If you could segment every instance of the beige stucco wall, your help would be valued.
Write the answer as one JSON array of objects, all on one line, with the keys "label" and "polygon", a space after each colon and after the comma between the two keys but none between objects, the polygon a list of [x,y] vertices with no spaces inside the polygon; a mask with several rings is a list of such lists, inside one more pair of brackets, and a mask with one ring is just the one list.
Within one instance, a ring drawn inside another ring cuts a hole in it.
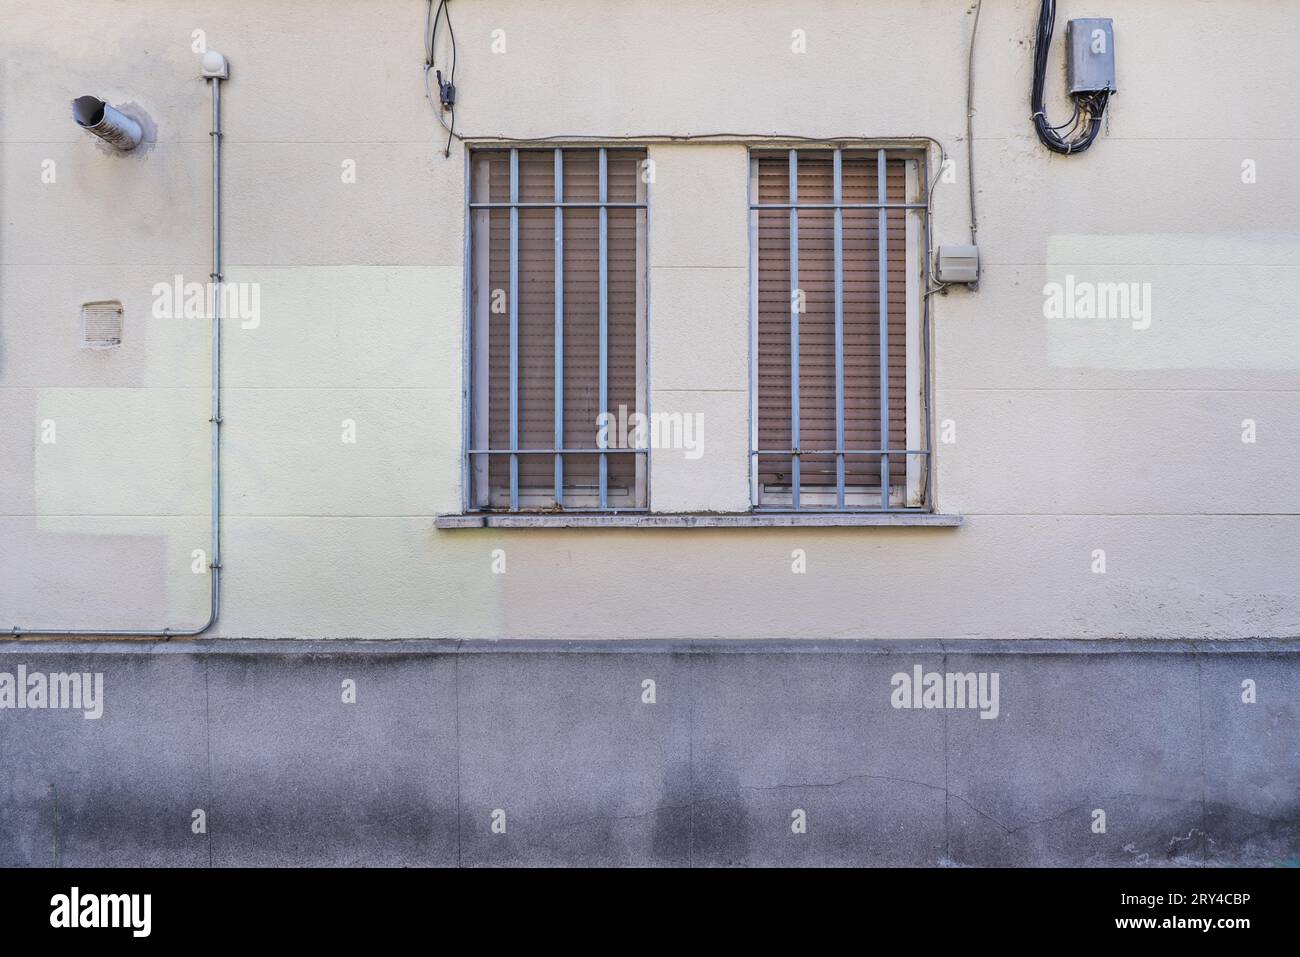
[{"label": "beige stucco wall", "polygon": [[[225,98],[226,280],[261,284],[261,325],[225,331],[223,610],[216,637],[876,637],[1275,636],[1300,632],[1300,229],[1295,137],[1281,120],[1300,93],[1294,53],[1300,6],[1268,0],[1062,2],[1049,89],[1063,121],[1059,57],[1069,16],[1113,16],[1121,84],[1103,138],[1083,157],[1051,157],[1033,138],[1027,106],[1036,2],[986,0],[976,63],[975,136],[982,286],[933,298],[935,421],[953,420],[957,442],[938,445],[938,508],[966,516],[962,529],[434,530],[433,516],[460,507],[465,163],[459,143],[449,159],[422,88],[422,0],[46,2],[7,0],[0,24],[0,627],[188,627],[206,617],[208,577],[190,572],[192,550],[208,548],[208,323],[151,317],[153,284],[209,273],[209,94],[190,44],[197,29],[233,63]],[[814,136],[935,137],[947,144],[957,175],[935,191],[935,240],[966,242],[965,79],[968,3],[943,0],[837,0],[822,3],[454,0],[461,130],[470,135],[784,133]],[[744,509],[748,494],[748,258],[744,145],[656,144],[649,252],[652,407],[705,414],[706,456],[652,458],[655,510]],[[1066,276],[1152,283],[1152,325],[1043,319],[1043,284]],[[126,157],[107,155],[69,120],[68,100],[85,92],[140,107],[157,126],[157,141]],[[126,305],[125,344],[109,353],[77,348],[79,303],[114,297]],[[791,574],[792,550],[806,551],[807,574]],[[491,574],[492,550],[505,549],[507,573]],[[807,54],[790,52],[794,29],[806,30]],[[340,441],[342,420],[356,421],[356,444]],[[1107,574],[1092,574],[1094,549],[1106,551]],[[1240,441],[1246,418],[1257,422],[1258,442]],[[492,53],[492,31],[505,30],[506,52]],[[1246,159],[1255,161],[1257,183],[1241,182]],[[44,422],[55,422],[57,442],[40,441]]]}]

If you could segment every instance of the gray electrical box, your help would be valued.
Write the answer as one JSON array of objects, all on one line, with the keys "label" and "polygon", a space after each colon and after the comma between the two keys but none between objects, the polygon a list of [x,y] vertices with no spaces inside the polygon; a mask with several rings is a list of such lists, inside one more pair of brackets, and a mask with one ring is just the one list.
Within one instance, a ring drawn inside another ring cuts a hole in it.
[{"label": "gray electrical box", "polygon": [[1067,24],[1067,84],[1069,94],[1105,91],[1116,92],[1113,22],[1110,18],[1071,19]]},{"label": "gray electrical box", "polygon": [[940,245],[935,252],[935,278],[942,283],[974,283],[978,282],[979,264],[979,256],[978,247],[974,245]]}]

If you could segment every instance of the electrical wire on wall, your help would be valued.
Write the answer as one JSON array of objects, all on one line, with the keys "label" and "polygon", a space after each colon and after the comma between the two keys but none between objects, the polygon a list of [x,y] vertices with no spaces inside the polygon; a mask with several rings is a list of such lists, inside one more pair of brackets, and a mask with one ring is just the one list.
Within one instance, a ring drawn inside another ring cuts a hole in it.
[{"label": "electrical wire on wall", "polygon": [[[465,134],[457,132],[455,126],[456,91],[454,81],[456,58],[455,38],[451,23],[449,0],[439,0],[437,8],[428,0],[425,30],[425,52],[424,77],[425,91],[439,123],[448,134],[443,156],[450,157],[451,141],[479,140],[499,144],[590,143],[630,142],[641,143],[723,142],[774,144],[783,142],[817,144],[894,141],[903,142],[922,140],[934,145],[939,150],[939,161],[925,191],[925,261],[928,265],[933,259],[932,227],[934,191],[950,156],[942,141],[930,135],[882,136],[863,133],[823,136],[773,132],[754,133],[720,132],[681,134],[554,134],[530,137],[515,137],[498,134]],[[973,111],[973,59],[981,2],[976,1],[968,57],[967,121],[968,181],[970,196],[970,233],[974,243],[976,230],[970,117]],[[945,285],[928,288],[923,295],[922,337],[925,359],[924,411],[927,435],[930,431],[930,388],[929,379],[930,297]],[[450,42],[450,65],[446,79],[436,67],[435,55],[439,20],[445,21]],[[436,103],[430,84],[431,73],[438,83],[438,95]],[[928,496],[931,477],[927,468],[924,483]]]},{"label": "electrical wire on wall", "polygon": [[1093,143],[1101,129],[1103,114],[1109,98],[1109,90],[1082,91],[1072,94],[1074,108],[1072,118],[1059,126],[1050,126],[1046,116],[1044,101],[1046,74],[1055,20],[1056,6],[1055,0],[1041,0],[1035,44],[1034,71],[1031,98],[1032,118],[1040,141],[1054,152],[1067,155],[1086,151]]},{"label": "electrical wire on wall", "polygon": [[[426,97],[433,103],[433,95],[429,85],[431,72],[438,82],[438,101],[434,108],[435,114],[449,135],[443,155],[450,158],[450,146],[455,135],[455,106],[456,92],[454,82],[456,63],[456,43],[447,0],[440,0],[435,13],[432,0],[428,0],[425,30],[425,48],[426,56],[424,74]],[[450,67],[445,81],[442,71],[436,68],[435,60],[436,44],[439,19],[445,20],[450,42]],[[450,123],[443,119],[443,112],[449,113]]]},{"label": "electrical wire on wall", "polygon": [[966,127],[967,171],[971,244],[976,244],[977,223],[974,178],[973,126],[974,100],[974,58],[981,10],[983,0],[976,0],[973,10],[973,19],[968,50],[967,73]]},{"label": "electrical wire on wall", "polygon": [[[866,141],[904,141],[924,140],[934,144],[940,151],[940,164],[934,180],[927,191],[927,203],[949,154],[941,141],[929,135],[880,136],[863,133],[822,136],[786,133],[776,131],[755,133],[721,132],[682,134],[553,134],[529,137],[516,137],[499,134],[463,134],[455,130],[455,109],[457,94],[454,82],[456,63],[456,49],[454,31],[451,23],[450,0],[439,0],[436,9],[433,0],[428,0],[425,33],[425,58],[424,71],[426,96],[434,108],[435,116],[448,134],[448,140],[444,155],[449,157],[451,141],[479,140],[507,144],[584,143],[633,142],[637,143],[710,141],[715,142],[805,142],[815,144]],[[436,66],[436,44],[439,20],[445,21],[450,42],[450,63],[447,77]],[[437,81],[439,87],[436,102],[430,83],[431,74]],[[448,112],[450,123],[443,114]]]},{"label": "electrical wire on wall", "polygon": [[[965,125],[966,137],[969,226],[971,245],[977,245],[976,191],[974,184],[974,164],[973,131],[975,75],[974,67],[976,44],[983,0],[976,0],[970,10],[973,16],[967,60],[966,109]],[[954,284],[949,282],[937,282],[926,289],[924,296],[927,302],[927,311],[929,297],[939,292],[946,294],[947,288]],[[927,262],[931,261],[933,250],[928,238],[927,226]]]}]

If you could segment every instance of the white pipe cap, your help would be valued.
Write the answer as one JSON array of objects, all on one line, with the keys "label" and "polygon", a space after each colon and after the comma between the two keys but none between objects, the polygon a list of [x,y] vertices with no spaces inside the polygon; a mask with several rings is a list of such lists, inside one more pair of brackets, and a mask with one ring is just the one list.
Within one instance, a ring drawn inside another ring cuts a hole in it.
[{"label": "white pipe cap", "polygon": [[202,77],[207,78],[229,79],[229,64],[224,55],[214,50],[208,50],[202,56]]}]

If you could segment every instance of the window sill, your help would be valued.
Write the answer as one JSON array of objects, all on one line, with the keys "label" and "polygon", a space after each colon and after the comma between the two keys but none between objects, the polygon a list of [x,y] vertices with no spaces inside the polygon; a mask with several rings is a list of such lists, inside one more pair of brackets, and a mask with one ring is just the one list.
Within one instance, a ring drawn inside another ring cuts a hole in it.
[{"label": "window sill", "polygon": [[815,527],[957,527],[963,523],[962,515],[926,513],[758,513],[682,513],[594,514],[572,513],[476,513],[439,515],[434,522],[438,529],[481,528],[716,528]]}]

